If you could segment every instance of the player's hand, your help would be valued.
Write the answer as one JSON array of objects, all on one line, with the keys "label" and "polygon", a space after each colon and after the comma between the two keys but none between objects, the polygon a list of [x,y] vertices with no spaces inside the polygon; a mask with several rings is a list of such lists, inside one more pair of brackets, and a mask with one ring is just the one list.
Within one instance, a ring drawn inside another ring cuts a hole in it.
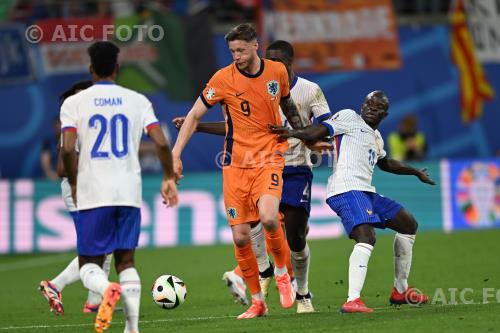
[{"label": "player's hand", "polygon": [[161,188],[161,194],[163,198],[163,203],[168,207],[173,207],[177,205],[178,203],[178,197],[176,184],[174,179],[165,179],[162,181]]},{"label": "player's hand", "polygon": [[291,133],[289,128],[282,126],[272,124],[268,124],[268,126],[272,133],[277,134],[278,134],[280,138],[285,139],[292,137]]},{"label": "player's hand", "polygon": [[436,185],[436,184],[430,177],[428,171],[427,173],[427,168],[422,168],[424,169],[417,170],[417,174],[416,175],[419,179],[421,182],[426,183],[432,185]]},{"label": "player's hand", "polygon": [[310,150],[318,152],[322,154],[326,154],[330,152],[331,151],[333,151],[334,147],[332,143],[323,141],[318,141],[314,143],[304,142],[305,144]]},{"label": "player's hand", "polygon": [[173,166],[175,178],[175,183],[178,184],[181,178],[182,179],[183,177],[183,167],[181,159],[179,157],[173,156]]},{"label": "player's hand", "polygon": [[180,130],[184,122],[186,117],[182,116],[183,117],[175,117],[172,121],[177,130]]}]

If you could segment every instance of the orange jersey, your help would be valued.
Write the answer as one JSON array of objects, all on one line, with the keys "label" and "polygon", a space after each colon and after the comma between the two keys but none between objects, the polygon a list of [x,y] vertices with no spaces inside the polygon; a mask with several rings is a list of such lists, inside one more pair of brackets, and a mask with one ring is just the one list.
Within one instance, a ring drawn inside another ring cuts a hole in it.
[{"label": "orange jersey", "polygon": [[240,71],[234,63],[216,72],[210,80],[200,96],[205,105],[209,108],[220,102],[223,107],[224,116],[226,121],[226,135],[224,149],[223,166],[231,166],[243,168],[252,168],[270,165],[274,167],[283,167],[284,163],[283,155],[288,147],[287,140],[279,140],[278,136],[270,132],[268,124],[282,125],[279,110],[280,100],[290,97],[288,76],[285,66],[278,62],[261,59],[261,66],[259,71],[253,75]]}]

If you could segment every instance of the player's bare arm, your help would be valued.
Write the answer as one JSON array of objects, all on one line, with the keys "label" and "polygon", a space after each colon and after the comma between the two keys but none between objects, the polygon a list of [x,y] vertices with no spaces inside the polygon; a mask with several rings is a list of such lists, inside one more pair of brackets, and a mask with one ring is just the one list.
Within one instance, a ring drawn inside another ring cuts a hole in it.
[{"label": "player's bare arm", "polygon": [[421,169],[417,169],[411,166],[399,161],[386,157],[381,159],[377,163],[378,167],[383,171],[395,174],[402,175],[414,175],[419,178],[421,182],[426,183],[432,185],[437,185],[430,177],[428,173],[426,168]]},{"label": "player's bare arm", "polygon": [[270,125],[272,132],[280,135],[281,138],[286,139],[293,137],[297,138],[306,142],[310,145],[314,144],[317,141],[329,135],[328,130],[326,126],[319,124],[321,125],[313,125],[298,129],[290,129],[282,126],[278,126]]},{"label": "player's bare arm", "polygon": [[292,98],[288,97],[289,98],[281,99],[280,104],[281,110],[282,108],[283,113],[294,130],[295,129],[299,129],[305,126],[303,124],[296,105]]},{"label": "player's bare arm", "polygon": [[[222,136],[226,136],[225,122],[221,121],[219,122],[200,122],[197,127],[195,132],[200,132]],[[182,126],[185,120],[185,117],[177,117],[172,120],[172,121],[175,127],[176,127],[179,131]]]},{"label": "player's bare arm", "polygon": [[72,131],[68,130],[63,132],[63,144],[61,148],[61,152],[64,169],[66,172],[70,186],[71,186],[73,200],[76,205],[76,193],[77,171],[77,157],[75,147],[77,135],[76,131]]},{"label": "player's bare arm", "polygon": [[305,142],[305,144],[310,150],[321,153],[322,154],[326,154],[334,149],[334,147],[331,141],[318,141],[314,143]]},{"label": "player's bare arm", "polygon": [[199,97],[187,115],[178,134],[176,142],[172,151],[173,159],[174,172],[176,180],[182,179],[182,166],[181,155],[187,143],[195,131],[201,119],[208,109],[205,105]]},{"label": "player's bare arm", "polygon": [[58,144],[57,155],[57,165],[56,170],[57,174],[60,178],[65,177],[66,177],[66,171],[65,173],[62,157],[62,153],[61,144],[59,140]]}]

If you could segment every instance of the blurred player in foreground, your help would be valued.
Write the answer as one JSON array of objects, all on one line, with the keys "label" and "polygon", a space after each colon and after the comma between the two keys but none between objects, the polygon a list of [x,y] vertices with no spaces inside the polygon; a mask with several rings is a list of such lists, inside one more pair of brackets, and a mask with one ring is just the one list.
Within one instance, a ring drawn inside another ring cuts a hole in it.
[{"label": "blurred player in foreground", "polygon": [[376,241],[374,228],[389,228],[396,231],[394,242],[395,275],[394,286],[390,298],[392,304],[420,304],[428,302],[428,297],[409,287],[407,281],[411,266],[413,245],[416,237],[417,223],[413,216],[397,202],[376,193],[372,183],[372,177],[375,165],[384,171],[401,175],[415,175],[421,181],[428,184],[435,185],[434,181],[430,179],[426,169],[417,169],[398,161],[387,158],[382,137],[377,129],[382,120],[388,115],[389,100],[383,91],[374,91],[367,95],[362,105],[360,115],[349,109],[342,110],[320,124],[296,130],[282,127],[274,127],[274,133],[280,133],[283,138],[294,137],[311,143],[326,136],[334,137],[336,156],[333,167],[335,171],[329,178],[327,190],[327,203],[341,219],[347,234],[357,242],[349,259],[349,283],[348,298],[341,308],[343,313],[360,312],[373,312],[363,302],[360,295],[366,277],[368,262]]},{"label": "blurred player in foreground", "polygon": [[[62,291],[68,285],[80,280],[78,256],[69,263],[63,271],[54,278],[50,280],[44,280],[40,282],[39,289],[41,293],[47,300],[52,312],[57,315],[64,315],[64,309],[62,301]],[[58,151],[57,173],[61,180],[61,189],[62,195],[65,205],[69,212],[74,222],[78,219],[78,212],[71,196],[71,190],[62,162],[62,154],[59,146]],[[89,290],[88,296],[83,308],[83,313],[97,312],[102,296]],[[93,85],[93,81],[78,81],[69,89],[60,96],[61,104],[69,97]],[[108,276],[109,274],[112,255],[107,255],[103,265],[103,269]]]},{"label": "blurred player in foreground", "polygon": [[[141,285],[134,261],[134,253],[138,243],[140,228],[140,209],[142,202],[141,174],[138,153],[142,132],[146,131],[157,147],[157,153],[165,172],[161,185],[161,194],[167,206],[174,206],[178,203],[170,149],[149,101],[146,97],[134,91],[119,86],[114,83],[119,67],[117,60],[119,48],[110,42],[96,42],[88,48],[91,62],[90,70],[94,82],[93,86],[66,99],[61,108],[61,120],[63,132],[63,161],[79,216],[76,222],[77,240],[81,280],[86,288],[103,296],[96,318],[95,328],[98,333],[109,328],[115,305],[123,294],[126,333],[139,332],[138,325]],[[105,255],[113,251],[116,269],[120,283],[110,283],[102,267]],[[75,150],[76,139],[79,143],[79,155],[77,160]]]}]

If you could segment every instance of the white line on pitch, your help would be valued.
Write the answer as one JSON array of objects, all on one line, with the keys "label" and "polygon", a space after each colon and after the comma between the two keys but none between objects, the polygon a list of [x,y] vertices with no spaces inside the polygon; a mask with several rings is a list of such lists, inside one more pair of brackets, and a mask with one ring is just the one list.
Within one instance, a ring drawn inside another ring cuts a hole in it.
[{"label": "white line on pitch", "polygon": [[[215,316],[178,318],[146,320],[138,321],[142,324],[153,323],[170,322],[193,321],[198,321],[222,319],[235,319],[236,315],[232,316]],[[68,328],[90,326],[94,325],[91,323],[81,323],[79,324],[34,325],[30,326],[14,326],[0,327],[0,330],[14,330],[29,329],[52,328]],[[399,311],[411,310],[416,308],[420,308],[420,306],[402,306],[398,308],[391,306],[384,307],[380,307],[372,308],[377,311],[373,314],[386,312],[391,309],[395,309]],[[487,303],[475,302],[477,303],[457,304],[448,304],[422,305],[421,308],[432,306],[433,307],[469,305],[477,305],[494,304],[492,303]],[[272,315],[269,317],[283,317],[296,316],[296,313],[282,313],[280,314]],[[328,313],[336,314],[339,311],[316,311],[315,314]],[[113,324],[124,324],[124,321],[117,321]]]},{"label": "white line on pitch", "polygon": [[[67,324],[45,325],[18,326],[0,327],[0,330],[12,330],[29,329],[52,328],[69,328],[76,327],[93,326],[93,323],[81,323],[79,324]],[[141,320],[140,322],[141,324],[150,323],[169,322],[184,321],[198,321],[209,320],[222,319],[237,318],[234,316],[206,316],[208,317],[176,318],[167,319],[149,320]],[[124,321],[114,321],[113,324],[124,324]]]}]

